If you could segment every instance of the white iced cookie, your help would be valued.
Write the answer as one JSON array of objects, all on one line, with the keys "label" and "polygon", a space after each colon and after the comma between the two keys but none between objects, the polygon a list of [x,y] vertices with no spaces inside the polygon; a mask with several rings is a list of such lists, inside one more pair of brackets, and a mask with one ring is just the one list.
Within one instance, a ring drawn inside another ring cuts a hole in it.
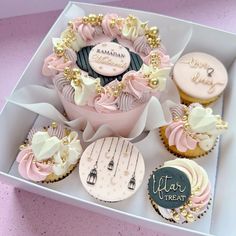
[{"label": "white iced cookie", "polygon": [[107,137],[109,138],[100,139],[88,146],[81,157],[79,169],[80,178],[83,186],[89,194],[98,199],[107,202],[117,202],[130,197],[136,192],[142,183],[145,171],[144,161],[142,155],[135,146],[124,138],[112,137]]}]

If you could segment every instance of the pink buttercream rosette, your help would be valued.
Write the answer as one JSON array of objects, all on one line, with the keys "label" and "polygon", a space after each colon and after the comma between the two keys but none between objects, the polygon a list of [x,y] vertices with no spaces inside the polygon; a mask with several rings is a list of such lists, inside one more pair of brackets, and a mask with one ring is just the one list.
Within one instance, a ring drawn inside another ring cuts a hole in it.
[{"label": "pink buttercream rosette", "polygon": [[[160,96],[160,90],[152,88],[143,72],[130,71],[123,76],[122,81],[126,87],[120,92],[118,96],[112,96],[110,92],[119,82],[115,80],[102,89],[102,93],[92,94],[88,100],[82,104],[75,101],[77,96],[70,81],[66,80],[63,75],[63,70],[65,67],[76,68],[75,57],[71,55],[69,60],[64,61],[53,54],[45,60],[43,68],[43,75],[52,77],[55,88],[69,120],[80,120],[80,128],[89,124],[95,132],[103,126],[108,127],[110,134],[113,134],[128,137],[134,128],[145,109],[151,97],[156,98],[157,106],[159,110],[160,104],[158,100]],[[158,69],[169,68],[172,66],[170,58],[162,47],[156,48],[151,47],[146,35],[144,27],[148,27],[146,23],[142,22],[137,18],[133,20],[129,17],[125,18],[121,18],[116,14],[110,13],[103,16],[101,23],[97,25],[90,22],[85,23],[85,18],[79,17],[71,21],[70,28],[74,33],[75,39],[71,45],[75,52],[88,45],[92,45],[107,38],[111,40],[116,38],[126,46],[140,55],[145,65],[151,65],[151,58],[153,53],[158,55]],[[67,34],[67,30],[62,33],[62,39]],[[86,74],[83,70],[82,75]],[[160,113],[164,113],[161,109]]]}]

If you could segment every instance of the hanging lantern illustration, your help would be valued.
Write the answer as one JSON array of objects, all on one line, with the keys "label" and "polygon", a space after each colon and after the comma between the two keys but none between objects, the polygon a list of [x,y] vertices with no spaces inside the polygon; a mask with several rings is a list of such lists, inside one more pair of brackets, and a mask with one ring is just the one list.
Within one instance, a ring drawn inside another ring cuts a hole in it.
[{"label": "hanging lantern illustration", "polygon": [[97,172],[96,168],[93,168],[88,175],[87,179],[87,183],[93,185],[96,183],[97,179]]},{"label": "hanging lantern illustration", "polygon": [[135,176],[133,175],[130,180],[128,184],[128,189],[133,190],[135,189],[136,185],[136,183]]},{"label": "hanging lantern illustration", "polygon": [[114,166],[114,163],[113,158],[109,163],[107,167],[108,170],[113,170]]}]

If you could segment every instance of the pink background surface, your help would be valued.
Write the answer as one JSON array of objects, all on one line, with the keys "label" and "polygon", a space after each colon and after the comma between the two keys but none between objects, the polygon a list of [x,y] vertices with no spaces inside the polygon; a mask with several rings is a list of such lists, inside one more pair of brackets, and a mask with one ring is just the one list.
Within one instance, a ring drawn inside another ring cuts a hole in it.
[{"label": "pink background surface", "polygon": [[[19,190],[0,182],[0,235],[16,236],[21,235],[53,235],[61,236],[68,235],[107,235],[111,236],[116,235],[120,236],[145,235],[159,235],[157,232],[135,225],[130,224],[77,208],[48,199],[34,194]],[[5,99],[10,93],[34,52],[47,32],[58,16],[60,12],[49,12],[40,14],[12,18],[0,20],[0,108],[4,105]],[[180,18],[193,21],[233,32],[236,32],[236,20],[235,16],[236,8],[236,4],[234,0],[201,0],[197,1],[193,0],[168,0],[164,1],[150,0],[141,1],[130,0],[111,3],[110,5],[140,9],[147,10]]]}]

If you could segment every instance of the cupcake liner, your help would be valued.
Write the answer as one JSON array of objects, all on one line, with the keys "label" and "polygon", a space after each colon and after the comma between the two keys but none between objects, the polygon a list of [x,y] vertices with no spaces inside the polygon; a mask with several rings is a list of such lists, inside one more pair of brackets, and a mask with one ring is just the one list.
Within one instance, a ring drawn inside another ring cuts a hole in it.
[{"label": "cupcake liner", "polygon": [[[172,223],[179,224],[177,225],[184,224],[193,223],[191,222],[184,221],[183,223],[179,223],[175,221],[172,219],[165,218],[160,212],[161,211],[159,211],[157,206],[158,206],[154,201],[149,194],[148,192],[150,202],[154,209],[156,213],[157,213],[164,219]],[[200,219],[206,214],[209,209],[209,205],[210,206],[212,202],[212,198],[210,198],[210,199],[207,206],[206,210],[197,216],[195,220],[194,221],[194,222]]]},{"label": "cupcake liner", "polygon": [[[171,146],[168,145],[168,141],[166,137],[165,136],[163,127],[160,127],[159,130],[159,135],[162,142],[166,148],[170,153],[178,158],[180,158],[195,159],[200,158],[206,156],[211,152],[213,151],[216,146],[217,142],[218,142],[219,138],[217,137],[213,146],[209,151],[204,151],[204,153],[192,156],[188,155],[187,155],[184,153],[182,153],[175,148],[177,150],[175,151],[169,147]],[[195,150],[189,150],[193,152],[196,150],[194,149]],[[199,146],[198,148],[200,149]]]},{"label": "cupcake liner", "polygon": [[45,180],[40,182],[43,183],[48,183],[46,184],[58,182],[64,179],[72,173],[79,163],[79,160],[76,164],[72,165],[71,164],[68,170],[68,172],[63,175],[55,177],[57,176],[55,175],[54,174],[55,178],[56,179],[49,180]]}]

